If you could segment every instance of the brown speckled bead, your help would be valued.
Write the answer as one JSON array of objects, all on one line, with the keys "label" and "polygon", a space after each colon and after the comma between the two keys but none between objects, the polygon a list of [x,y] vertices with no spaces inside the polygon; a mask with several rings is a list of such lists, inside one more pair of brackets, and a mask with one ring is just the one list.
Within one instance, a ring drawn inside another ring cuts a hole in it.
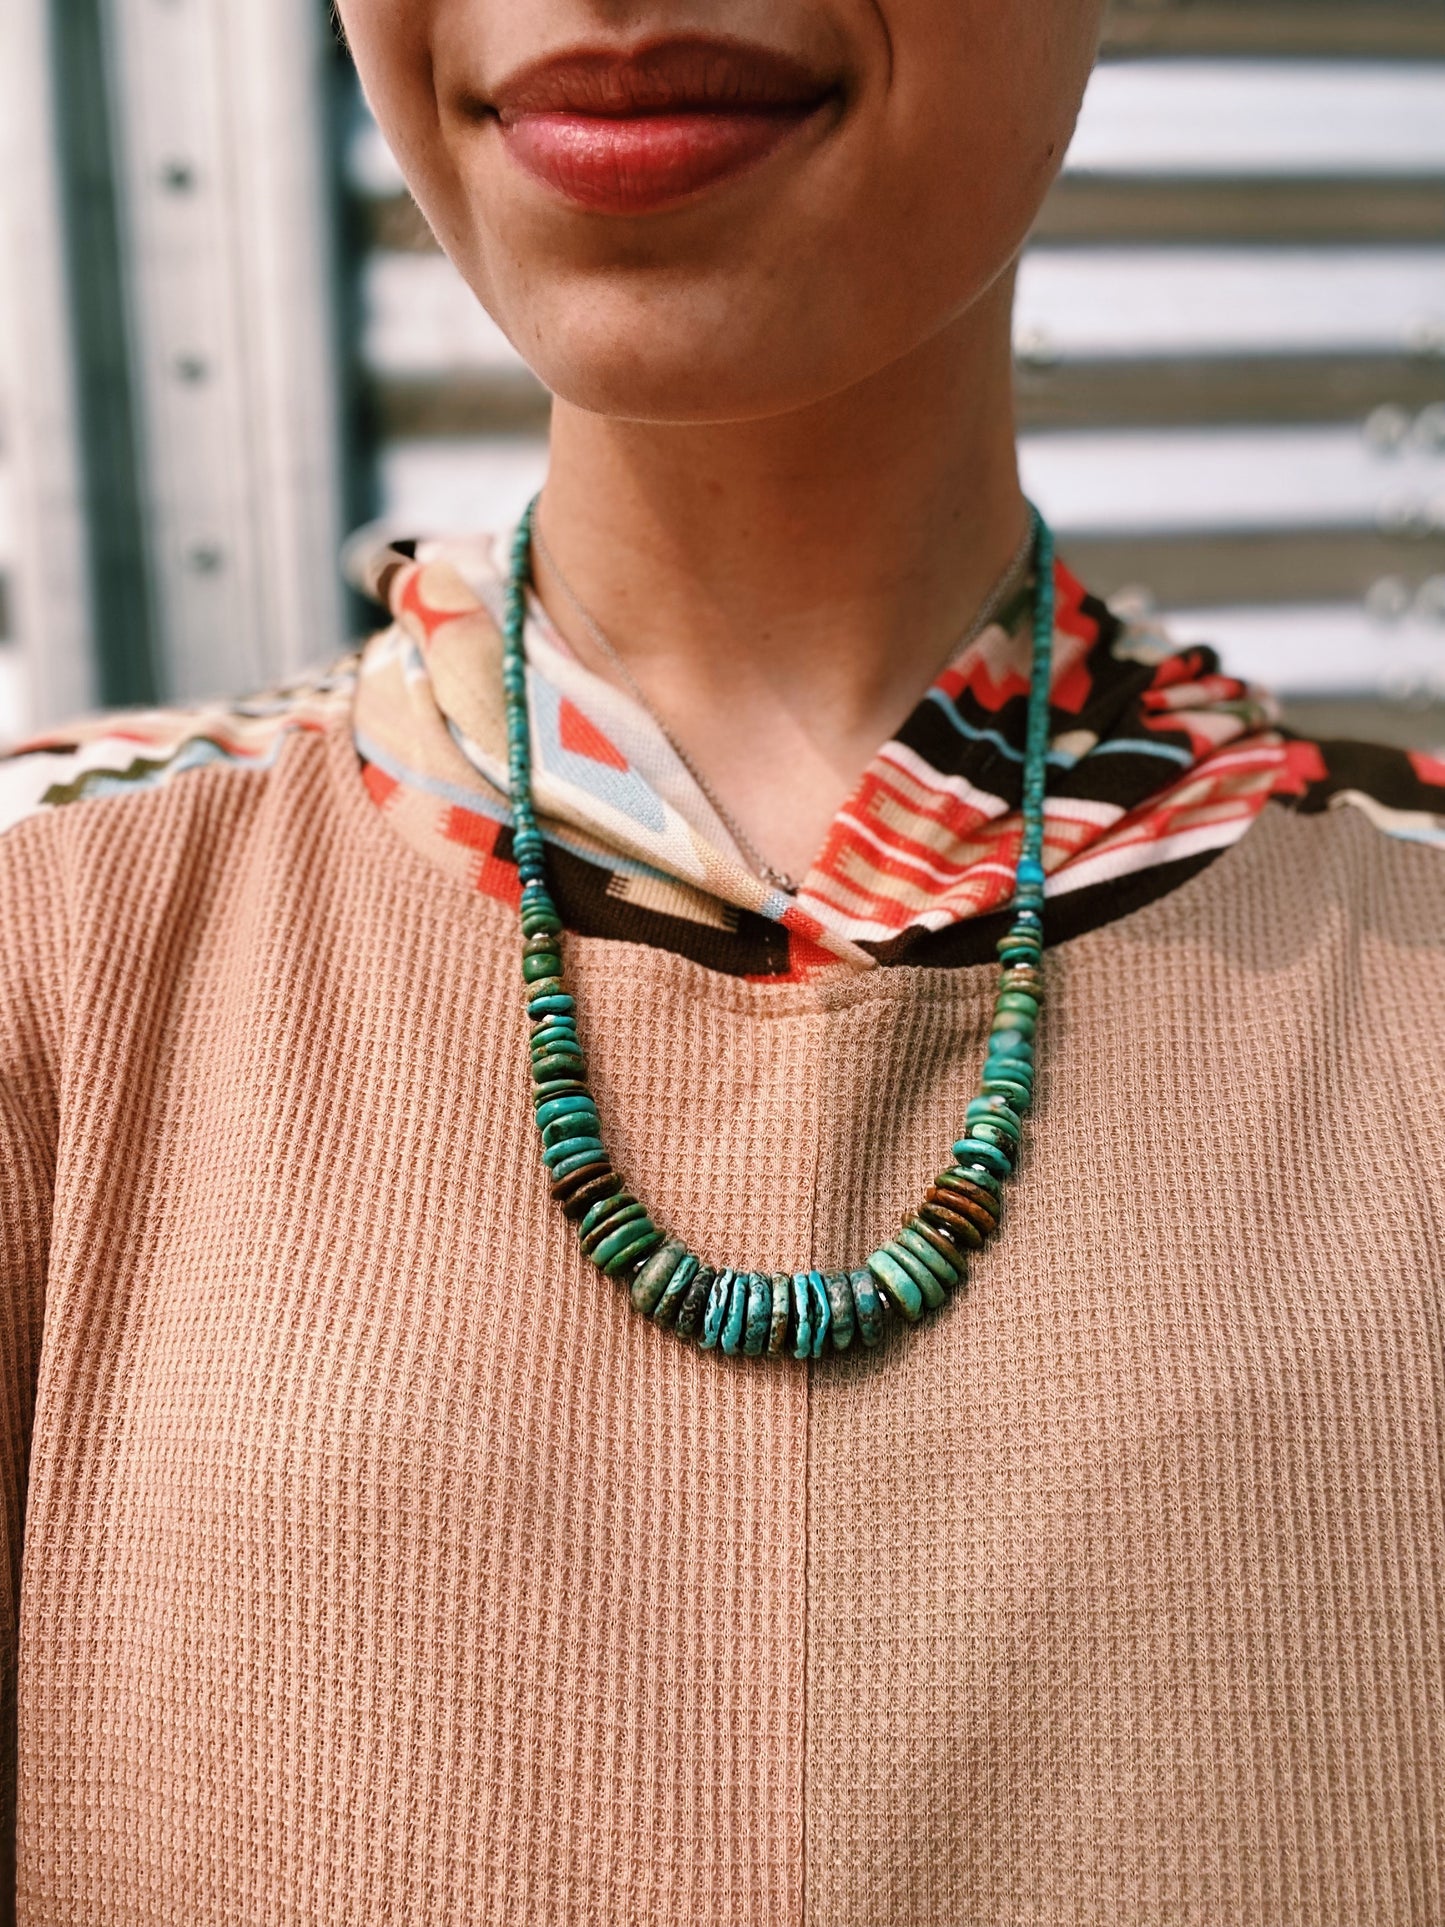
[{"label": "brown speckled bead", "polygon": [[1027,966],[1014,966],[1002,973],[999,986],[1001,991],[1020,990],[1042,1002],[1044,992],[1044,981],[1040,970]]},{"label": "brown speckled bead", "polygon": [[999,1203],[980,1187],[963,1178],[940,1178],[927,1195],[939,1194],[942,1202],[970,1217],[989,1235],[996,1229],[999,1219]]},{"label": "brown speckled bead", "polygon": [[920,1215],[939,1228],[963,1250],[976,1250],[982,1246],[984,1235],[978,1226],[945,1203],[938,1203],[931,1191],[928,1200],[921,1208]]},{"label": "brown speckled bead", "polygon": [[581,1181],[560,1201],[567,1218],[575,1222],[580,1221],[591,1207],[602,1199],[623,1189],[621,1178],[605,1163],[587,1165],[582,1170],[570,1174],[564,1184],[575,1178]]}]

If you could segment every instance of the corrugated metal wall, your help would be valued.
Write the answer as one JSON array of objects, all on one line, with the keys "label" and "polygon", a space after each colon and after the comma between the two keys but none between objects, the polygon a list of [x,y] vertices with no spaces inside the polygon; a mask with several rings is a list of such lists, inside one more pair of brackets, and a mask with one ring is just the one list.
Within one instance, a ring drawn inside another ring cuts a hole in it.
[{"label": "corrugated metal wall", "polygon": [[[547,399],[435,249],[352,85],[333,116],[321,6],[266,0],[239,11],[221,1],[12,0],[0,133],[8,214],[0,263],[0,580],[0,735],[127,689],[127,649],[165,695],[244,687],[340,640],[327,533],[371,509],[410,529],[478,525],[512,512],[542,473]],[[1021,273],[1017,334],[1025,474],[1084,576],[1104,591],[1167,611],[1184,633],[1219,639],[1230,662],[1311,706],[1310,722],[1438,744],[1445,727],[1445,0],[1119,0],[1065,173],[1044,211]],[[65,128],[85,49],[100,63],[108,127]],[[106,194],[113,204],[114,287],[90,239]],[[133,579],[145,622],[105,585]],[[328,234],[351,272],[327,283]]]}]

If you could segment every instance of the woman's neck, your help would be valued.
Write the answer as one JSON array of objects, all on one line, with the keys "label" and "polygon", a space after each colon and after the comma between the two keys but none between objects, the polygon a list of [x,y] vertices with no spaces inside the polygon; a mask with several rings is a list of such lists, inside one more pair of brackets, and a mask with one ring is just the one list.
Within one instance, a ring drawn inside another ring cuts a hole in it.
[{"label": "woman's neck", "polygon": [[[961,321],[864,385],[791,416],[741,424],[685,426],[617,422],[557,403],[540,527],[559,568],[615,647],[666,728],[773,867],[801,877],[873,752],[906,717],[1017,550],[1028,523],[1015,463],[1010,354],[1011,288],[1004,282]],[[550,615],[586,665],[615,681],[616,675],[542,559],[537,584]]]}]

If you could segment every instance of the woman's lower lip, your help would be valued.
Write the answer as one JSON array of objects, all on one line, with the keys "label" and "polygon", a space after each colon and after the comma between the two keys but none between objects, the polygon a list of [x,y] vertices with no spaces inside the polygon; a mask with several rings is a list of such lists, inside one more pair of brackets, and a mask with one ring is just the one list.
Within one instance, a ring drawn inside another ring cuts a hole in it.
[{"label": "woman's lower lip", "polygon": [[817,103],[780,108],[736,109],[723,112],[690,111],[617,117],[554,112],[526,113],[502,124],[510,155],[529,173],[582,208],[603,214],[638,215],[661,210],[738,174],[765,158],[818,111]]}]

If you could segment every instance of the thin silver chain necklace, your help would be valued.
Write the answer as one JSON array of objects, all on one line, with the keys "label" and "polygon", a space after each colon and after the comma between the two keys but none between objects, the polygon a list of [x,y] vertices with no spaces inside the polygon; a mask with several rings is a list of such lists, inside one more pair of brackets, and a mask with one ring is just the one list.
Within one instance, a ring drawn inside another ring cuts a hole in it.
[{"label": "thin silver chain necklace", "polygon": [[[543,561],[592,640],[654,724],[713,809],[758,878],[788,895],[795,895],[801,883],[770,865],[658,714],[622,656],[562,572],[541,531],[538,519],[533,517],[532,538]],[[950,649],[931,681],[985,630],[1026,578],[1035,541],[1032,519],[1020,547],[984,601],[966,633]]]}]

